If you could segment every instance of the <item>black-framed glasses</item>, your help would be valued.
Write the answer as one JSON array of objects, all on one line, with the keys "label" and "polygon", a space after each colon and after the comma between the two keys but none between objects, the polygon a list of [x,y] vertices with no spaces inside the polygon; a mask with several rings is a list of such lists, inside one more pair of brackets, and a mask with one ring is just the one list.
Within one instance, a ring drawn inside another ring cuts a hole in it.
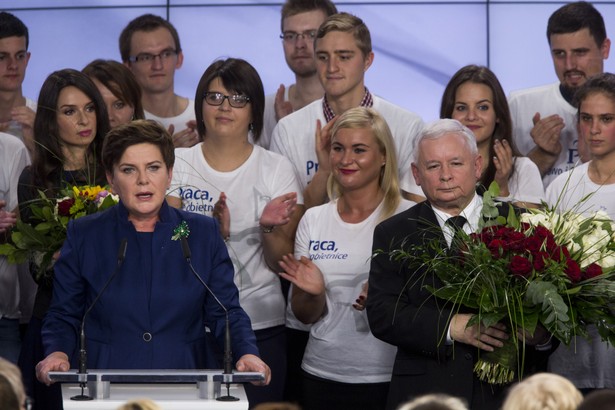
[{"label": "black-framed glasses", "polygon": [[156,58],[160,58],[161,61],[166,61],[177,55],[177,51],[173,49],[165,49],[158,54],[144,53],[140,53],[135,56],[130,56],[129,59],[130,62],[145,63],[149,63],[153,62]]},{"label": "black-framed glasses", "polygon": [[218,106],[222,105],[225,99],[227,99],[231,107],[236,108],[242,108],[246,106],[250,101],[249,97],[241,94],[225,95],[219,92],[206,92],[204,96],[206,103],[212,106]]},{"label": "black-framed glasses", "polygon": [[311,40],[315,40],[318,30],[313,29],[311,30],[307,30],[299,33],[292,31],[286,31],[281,34],[280,37],[283,41],[291,43],[296,41],[299,38]]}]

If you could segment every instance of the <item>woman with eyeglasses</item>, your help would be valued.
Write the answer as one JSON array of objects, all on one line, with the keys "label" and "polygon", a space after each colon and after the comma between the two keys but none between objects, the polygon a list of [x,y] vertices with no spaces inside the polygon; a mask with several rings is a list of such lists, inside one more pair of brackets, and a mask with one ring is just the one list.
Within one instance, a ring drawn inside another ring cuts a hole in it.
[{"label": "woman with eyeglasses", "polygon": [[302,200],[300,188],[290,163],[287,159],[251,143],[258,140],[263,128],[264,94],[262,82],[254,67],[244,60],[231,58],[215,62],[207,68],[198,85],[195,100],[197,129],[204,142],[190,148],[178,150],[168,202],[174,207],[215,217],[219,221],[220,232],[225,241],[235,268],[235,282],[239,290],[240,304],[249,315],[256,335],[261,358],[272,368],[272,381],[268,387],[245,386],[251,408],[261,402],[282,400],[286,369],[285,300],[277,273],[280,269],[278,263],[283,255],[293,251],[295,231],[302,213]]}]

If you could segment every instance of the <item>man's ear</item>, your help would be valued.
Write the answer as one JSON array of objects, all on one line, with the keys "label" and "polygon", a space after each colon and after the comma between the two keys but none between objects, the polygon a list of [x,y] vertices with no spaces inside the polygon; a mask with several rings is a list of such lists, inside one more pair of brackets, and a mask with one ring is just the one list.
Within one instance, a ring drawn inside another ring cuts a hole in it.
[{"label": "man's ear", "polygon": [[475,169],[475,176],[477,181],[481,179],[483,168],[483,159],[481,155],[479,154],[478,153],[475,159],[475,165],[474,163]]},{"label": "man's ear", "polygon": [[601,50],[602,58],[606,60],[607,59],[608,59],[610,51],[611,42],[609,38],[605,38],[605,39],[601,47],[600,46]]},{"label": "man's ear", "polygon": [[372,64],[374,59],[374,54],[375,53],[371,52],[365,57],[364,64],[364,73],[367,71]]},{"label": "man's ear", "polygon": [[413,162],[412,164],[411,162],[411,170],[417,186],[420,186],[421,184],[420,176],[419,173],[417,165]]},{"label": "man's ear", "polygon": [[180,69],[183,64],[184,57],[182,51],[180,51],[177,55],[177,59],[175,69]]}]

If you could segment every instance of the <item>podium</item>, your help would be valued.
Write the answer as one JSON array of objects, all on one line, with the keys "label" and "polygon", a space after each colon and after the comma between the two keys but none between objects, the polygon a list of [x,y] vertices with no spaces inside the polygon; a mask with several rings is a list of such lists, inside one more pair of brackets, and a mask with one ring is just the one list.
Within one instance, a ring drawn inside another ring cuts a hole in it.
[{"label": "podium", "polygon": [[[264,374],[256,372],[238,372],[230,374],[223,374],[222,370],[139,370],[135,369],[121,370],[107,369],[103,370],[88,370],[88,374],[81,374],[74,370],[66,372],[49,372],[50,379],[63,384],[62,389],[64,409],[115,409],[128,400],[140,398],[148,398],[154,400],[165,409],[248,409],[248,403],[242,383],[264,380]],[[74,401],[69,398],[81,393],[80,382],[87,382],[87,393],[94,399],[90,401]],[[230,394],[240,401],[217,401],[216,398],[226,394],[226,386],[222,392],[222,383],[231,383]]]}]

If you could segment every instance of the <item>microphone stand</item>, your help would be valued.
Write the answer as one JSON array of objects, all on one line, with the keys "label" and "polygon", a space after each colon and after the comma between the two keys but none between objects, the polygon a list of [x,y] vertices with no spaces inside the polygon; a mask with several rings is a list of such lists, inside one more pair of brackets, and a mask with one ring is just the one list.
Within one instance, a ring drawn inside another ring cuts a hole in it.
[{"label": "microphone stand", "polygon": [[[228,313],[228,311],[215,294],[205,282],[198,274],[191,263],[191,252],[186,238],[185,237],[181,239],[182,250],[185,258],[191,271],[223,310],[225,314],[225,324],[224,347],[224,366],[223,375],[233,375],[233,365],[231,345],[230,323]],[[215,399],[218,401],[237,401],[241,400],[237,397],[230,395],[230,376],[224,376],[227,392],[226,396],[221,396]]]},{"label": "microphone stand", "polygon": [[88,315],[118,272],[125,258],[127,245],[127,239],[123,239],[120,244],[118,251],[117,265],[112,275],[108,279],[92,303],[85,312],[81,322],[80,333],[79,369],[78,371],[79,379],[79,385],[81,389],[81,394],[73,396],[69,399],[76,401],[86,401],[93,400],[93,397],[85,394],[85,388],[87,384],[87,356],[85,330],[85,321]]}]

